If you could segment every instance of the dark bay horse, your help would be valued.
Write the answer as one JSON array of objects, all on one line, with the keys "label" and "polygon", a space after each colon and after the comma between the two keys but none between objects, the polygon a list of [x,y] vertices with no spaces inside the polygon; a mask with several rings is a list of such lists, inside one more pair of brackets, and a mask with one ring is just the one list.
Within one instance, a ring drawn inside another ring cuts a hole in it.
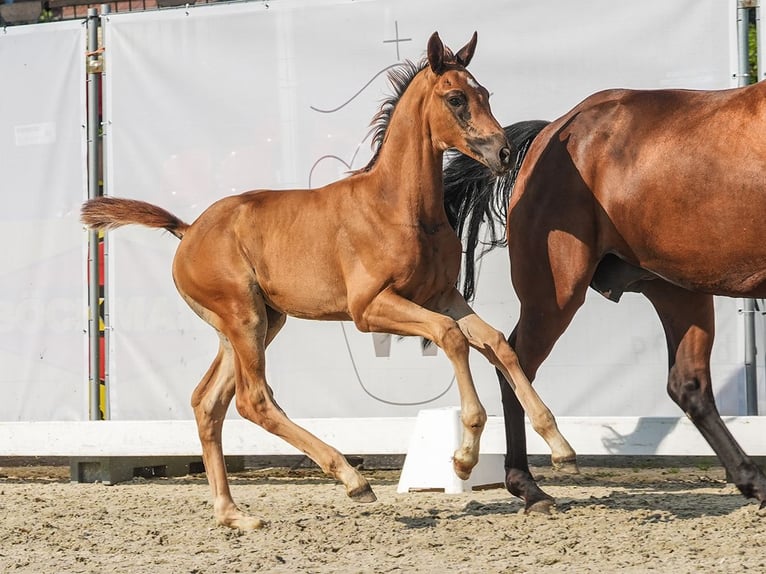
[{"label": "dark bay horse", "polygon": [[[668,393],[694,423],[720,459],[741,492],[766,506],[766,477],[727,430],[716,407],[711,386],[710,357],[714,334],[713,294],[736,297],[766,297],[766,82],[743,88],[718,91],[657,90],[653,91],[610,90],[594,94],[555,122],[523,122],[505,128],[509,141],[521,150],[515,171],[498,179],[467,157],[456,157],[445,170],[445,203],[452,223],[467,242],[466,295],[469,300],[473,289],[473,265],[480,225],[488,221],[505,223],[505,236],[491,235],[488,248],[507,242],[511,265],[512,282],[520,302],[520,315],[509,340],[531,381],[583,302],[589,285],[615,302],[627,291],[642,293],[653,304],[664,328],[669,356]],[[522,406],[504,388],[502,392],[507,441],[506,488],[525,500],[527,509],[546,508],[551,499],[535,484],[528,469]]]},{"label": "dark bay horse", "polygon": [[265,376],[265,349],[290,316],[319,320],[352,320],[360,330],[425,337],[441,347],[454,367],[460,397],[463,439],[454,456],[454,470],[462,478],[467,478],[478,459],[480,437],[487,417],[475,390],[468,359],[469,347],[474,346],[502,371],[554,453],[554,462],[574,459],[574,452],[558,431],[552,415],[532,389],[504,335],[478,318],[455,287],[461,260],[461,244],[447,220],[443,195],[442,164],[444,151],[454,147],[499,174],[507,170],[513,159],[504,132],[491,113],[487,92],[466,69],[475,51],[476,37],[454,55],[435,34],[428,41],[427,58],[419,65],[405,64],[390,75],[396,92],[376,116],[375,155],[366,167],[344,179],[315,190],[255,191],[218,200],[189,225],[165,210],[145,202],[109,197],[90,200],[82,208],[82,221],[91,229],[110,229],[131,223],[166,229],[181,240],[173,262],[173,277],[179,293],[196,313],[219,332],[219,352],[192,397],[207,475],[213,493],[215,517],[220,524],[243,529],[259,528],[264,522],[241,512],[232,499],[225,470],[221,439],[224,416],[234,395],[239,413],[303,451],[328,474],[343,483],[350,498],[367,503],[376,499],[368,483],[339,452],[291,421],[275,402]]}]

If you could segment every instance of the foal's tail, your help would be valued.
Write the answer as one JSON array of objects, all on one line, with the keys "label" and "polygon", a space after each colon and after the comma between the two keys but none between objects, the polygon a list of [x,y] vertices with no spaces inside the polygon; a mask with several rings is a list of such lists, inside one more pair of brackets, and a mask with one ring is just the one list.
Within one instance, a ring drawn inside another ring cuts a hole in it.
[{"label": "foal's tail", "polygon": [[[517,151],[517,158],[511,172],[496,178],[490,170],[470,157],[460,154],[450,159],[444,170],[444,202],[449,222],[458,235],[465,243],[465,265],[463,271],[463,294],[467,300],[471,300],[475,293],[475,261],[493,248],[506,245],[505,228],[508,203],[520,168],[530,144],[539,133],[550,122],[537,120],[516,123],[504,128],[508,141]],[[489,223],[489,239],[481,253],[476,257],[476,248],[479,242],[479,233],[481,226],[485,222]]]},{"label": "foal's tail", "polygon": [[143,201],[105,196],[91,199],[84,203],[81,209],[81,222],[89,228],[97,230],[108,230],[131,224],[137,224],[154,228],[163,228],[178,238],[181,239],[190,226],[186,223],[167,211],[161,208]]}]

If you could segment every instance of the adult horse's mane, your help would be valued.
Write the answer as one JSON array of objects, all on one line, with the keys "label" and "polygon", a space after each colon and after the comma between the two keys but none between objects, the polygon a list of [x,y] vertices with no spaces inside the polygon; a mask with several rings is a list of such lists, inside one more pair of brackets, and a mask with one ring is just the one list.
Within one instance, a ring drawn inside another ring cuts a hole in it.
[{"label": "adult horse's mane", "polygon": [[415,63],[410,60],[405,60],[388,71],[388,78],[394,93],[384,99],[380,109],[371,121],[371,129],[369,133],[373,134],[371,144],[374,151],[372,157],[366,166],[352,173],[361,173],[369,171],[375,164],[378,157],[393,114],[397,104],[416,75],[428,65],[428,61],[425,57],[419,63]]}]

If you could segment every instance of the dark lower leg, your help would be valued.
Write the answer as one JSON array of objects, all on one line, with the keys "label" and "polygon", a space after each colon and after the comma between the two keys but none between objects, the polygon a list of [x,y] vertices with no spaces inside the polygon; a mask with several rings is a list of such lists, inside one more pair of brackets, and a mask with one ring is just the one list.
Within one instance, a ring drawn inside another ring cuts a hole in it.
[{"label": "dark lower leg", "polygon": [[687,291],[659,280],[644,283],[641,290],[653,304],[662,322],[667,340],[669,356],[669,374],[667,390],[671,397],[689,417],[717,455],[738,488],[746,496],[760,500],[762,508],[766,506],[766,475],[742,449],[723,422],[715,404],[710,375],[710,357],[713,341],[715,320],[712,296]]},{"label": "dark lower leg", "polygon": [[697,378],[693,375],[683,375],[683,365],[676,364],[669,375],[668,392],[690,418],[717,455],[726,469],[731,479],[743,495],[748,498],[754,498],[761,502],[761,508],[766,507],[766,475],[742,449],[728,429],[721,418],[714,402],[709,380]]},{"label": "dark lower leg", "polygon": [[510,493],[524,500],[526,511],[548,512],[554,502],[553,498],[540,489],[531,474],[528,464],[524,412],[521,405],[502,374],[498,372],[498,379],[500,383],[506,436],[505,479],[505,486]]}]

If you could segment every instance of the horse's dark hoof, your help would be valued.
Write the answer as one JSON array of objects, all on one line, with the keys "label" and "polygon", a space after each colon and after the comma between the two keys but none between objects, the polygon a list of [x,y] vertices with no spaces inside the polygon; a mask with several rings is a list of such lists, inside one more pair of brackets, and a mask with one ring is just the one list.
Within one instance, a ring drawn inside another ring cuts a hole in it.
[{"label": "horse's dark hoof", "polygon": [[511,494],[524,500],[525,504],[525,513],[529,513],[533,512],[546,514],[550,513],[551,508],[555,505],[555,499],[543,491],[528,472],[517,469],[506,469],[506,475],[505,486]]},{"label": "horse's dark hoof", "polygon": [[530,504],[528,503],[526,504],[524,512],[526,514],[538,513],[543,514],[550,514],[552,509],[555,505],[555,501],[552,497],[548,496],[548,497],[537,501]]},{"label": "horse's dark hoof", "polygon": [[348,492],[348,495],[353,501],[361,503],[370,503],[375,502],[377,498],[369,484],[367,484],[362,487]]},{"label": "horse's dark hoof", "polygon": [[555,460],[552,458],[551,460],[553,469],[557,471],[562,472],[568,474],[579,474],[580,472],[578,464],[576,458],[565,459],[559,460]]}]

